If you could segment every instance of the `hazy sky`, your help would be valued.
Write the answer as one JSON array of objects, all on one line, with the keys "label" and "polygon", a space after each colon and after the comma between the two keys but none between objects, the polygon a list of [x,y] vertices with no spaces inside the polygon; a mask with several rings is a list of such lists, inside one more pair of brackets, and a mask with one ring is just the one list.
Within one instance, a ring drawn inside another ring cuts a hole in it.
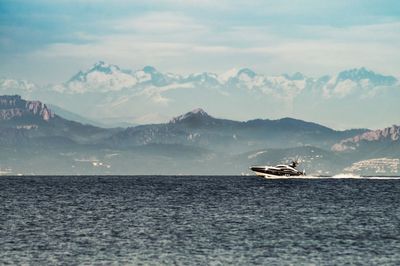
[{"label": "hazy sky", "polygon": [[184,73],[202,71],[222,72],[233,67],[249,67],[263,74],[276,74],[299,71],[312,76],[335,73],[344,69],[363,66],[382,73],[400,76],[400,1],[396,0],[283,0],[279,1],[257,0],[153,0],[139,1],[117,0],[0,0],[0,77],[22,78],[41,83],[64,81],[80,69],[85,69],[97,61],[102,60],[127,68],[136,69],[148,65],[154,65],[162,71]]}]

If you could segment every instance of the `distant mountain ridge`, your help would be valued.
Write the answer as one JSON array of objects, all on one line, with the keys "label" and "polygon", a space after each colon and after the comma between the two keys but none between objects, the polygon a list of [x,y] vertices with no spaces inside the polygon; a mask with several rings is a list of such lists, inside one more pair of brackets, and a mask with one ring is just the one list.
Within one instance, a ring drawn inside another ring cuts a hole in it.
[{"label": "distant mountain ridge", "polygon": [[[397,114],[388,108],[392,101],[400,96],[400,86],[397,78],[377,73],[362,67],[343,71],[335,75],[327,75],[319,77],[309,77],[299,72],[293,74],[271,75],[260,74],[249,68],[232,69],[222,74],[203,72],[184,75],[158,71],[154,66],[147,66],[137,70],[127,70],[115,65],[100,61],[87,69],[79,71],[64,83],[52,85],[40,86],[27,81],[7,79],[0,79],[0,94],[19,94],[26,98],[37,98],[74,113],[79,113],[90,120],[98,121],[105,117],[114,118],[111,124],[126,122],[132,124],[143,124],[167,122],[173,115],[193,109],[193,98],[203,107],[220,116],[235,120],[248,120],[261,114],[267,117],[280,117],[297,115],[311,121],[324,122],[323,117],[330,121],[337,121],[341,111],[339,107],[343,104],[347,106],[346,112],[356,116],[362,113],[354,103],[361,103],[366,109],[379,108],[390,122]],[[376,114],[370,117],[372,125],[381,121]],[[347,122],[342,128],[355,127]],[[356,125],[356,127],[366,127],[369,125]],[[314,110],[318,110],[318,116]]]},{"label": "distant mountain ridge", "polygon": [[[365,146],[378,143],[382,143],[386,142],[392,145],[398,145],[400,148],[400,126],[395,125],[382,129],[375,130],[364,132],[363,134],[355,136],[351,138],[345,139],[338,143],[332,146],[333,151],[341,152],[355,150],[362,148],[359,146]],[[400,150],[399,153],[400,155]]]},{"label": "distant mountain ridge", "polygon": [[395,77],[391,76],[387,76],[379,74],[365,68],[366,67],[362,67],[358,69],[352,69],[345,71],[340,72],[337,77],[337,80],[341,81],[346,80],[360,81],[363,80],[369,80],[375,85],[387,85],[389,86],[394,84],[398,81]]},{"label": "distant mountain ridge", "polygon": [[47,141],[57,140],[51,144],[68,143],[73,143],[77,144],[92,143],[100,138],[106,137],[113,133],[115,129],[108,130],[90,125],[86,125],[73,121],[67,120],[53,113],[45,104],[40,101],[30,101],[22,99],[20,95],[2,95],[0,98],[0,129],[2,137],[1,141],[3,144],[18,145],[30,145],[43,144]]},{"label": "distant mountain ridge", "polygon": [[205,148],[237,153],[256,149],[261,146],[266,146],[274,148],[285,148],[302,145],[315,145],[328,148],[336,142],[348,136],[353,136],[366,130],[358,129],[359,130],[336,131],[318,124],[290,118],[286,118],[275,120],[265,120],[259,119],[243,122],[212,117],[202,109],[199,108],[171,119],[168,123],[145,125],[129,128],[114,135],[110,140],[111,145],[116,145],[119,147],[131,147],[152,144],[169,144],[192,145]]},{"label": "distant mountain ridge", "polygon": [[267,76],[259,74],[248,68],[237,69],[233,69],[219,75],[214,73],[205,72],[186,75],[159,72],[157,69],[151,66],[147,66],[140,70],[123,70],[116,66],[100,61],[88,70],[79,72],[66,83],[68,89],[75,91],[73,87],[80,83],[79,88],[91,88],[107,86],[109,91],[113,91],[146,84],[150,84],[159,87],[175,84],[179,84],[192,83],[213,86],[244,87],[248,89],[260,89],[265,92],[262,88],[274,88],[282,90],[286,87],[296,88],[296,90],[302,90],[307,85],[321,87],[321,82],[324,83],[322,87],[328,90],[333,90],[343,82],[348,81],[354,82],[355,85],[362,86],[368,85],[373,86],[394,86],[398,81],[395,77],[378,74],[363,67],[343,71],[334,76],[325,76],[322,78],[315,78],[307,77],[299,72],[292,75],[285,74],[276,76]]},{"label": "distant mountain ridge", "polygon": [[[331,76],[327,75],[315,78],[306,76],[299,72],[294,73],[293,75],[285,74],[273,76],[269,76],[257,73],[249,68],[233,69],[221,74],[206,72],[183,75],[168,73],[162,73],[152,66],[146,66],[142,69],[136,70],[123,70],[119,66],[99,61],[85,71],[80,70],[67,81],[63,84],[55,85],[58,90],[63,86],[63,90],[70,90],[70,92],[81,93],[86,89],[99,87],[105,89],[107,85],[108,91],[115,91],[138,85],[151,84],[160,87],[177,83],[188,83],[192,82],[218,86],[224,86],[228,85],[243,86],[254,89],[262,87],[270,87],[271,85],[282,86],[286,85],[297,86],[300,90],[306,81],[315,86],[325,83],[330,86],[334,85],[347,80],[355,82],[366,81],[370,81],[371,85],[378,86],[392,86],[399,82],[395,77],[376,73],[363,67],[346,70],[340,72],[336,75]],[[25,90],[36,90],[39,86],[24,80],[0,79],[0,88],[5,89],[16,89],[21,88]],[[82,90],[79,90],[73,86],[79,86]],[[301,83],[296,83],[296,81],[304,81]]]},{"label": "distant mountain ridge", "polygon": [[[117,134],[110,136],[113,143],[118,145],[129,146],[145,145],[155,143],[209,146],[234,147],[235,151],[247,150],[258,145],[263,145],[267,144],[272,147],[287,147],[310,144],[326,147],[334,142],[367,130],[361,129],[341,131],[336,131],[324,126],[314,123],[291,118],[284,118],[275,120],[261,119],[250,120],[245,122],[216,118],[210,115],[200,107],[191,111],[173,118],[167,123],[144,125],[117,130]],[[11,96],[0,96],[0,118],[6,122],[2,126],[16,125],[21,126],[33,124],[54,132],[59,132],[59,127],[72,126],[72,128],[85,128],[97,131],[107,131],[107,129],[97,128],[89,124],[85,125],[72,121],[67,120],[52,112],[46,105],[39,101],[27,101],[17,95]],[[80,119],[84,119],[76,114],[71,114]],[[43,124],[42,121],[51,123]],[[88,142],[91,142],[89,136]]]},{"label": "distant mountain ridge", "polygon": [[397,159],[400,155],[400,126],[394,126],[380,130],[357,129],[341,131],[337,131],[319,124],[291,118],[284,118],[275,120],[257,119],[246,121],[238,121],[218,118],[210,115],[203,109],[199,108],[175,117],[164,123],[143,125],[125,128],[101,128],[68,120],[53,112],[42,102],[25,100],[16,95],[0,96],[0,155],[2,167],[13,169],[16,173],[65,174],[73,173],[78,174],[229,174],[248,173],[248,166],[252,164],[273,164],[288,161],[296,157],[300,158],[308,173],[328,175],[338,173],[345,170],[367,173],[390,171],[391,174],[399,172],[400,166]]}]

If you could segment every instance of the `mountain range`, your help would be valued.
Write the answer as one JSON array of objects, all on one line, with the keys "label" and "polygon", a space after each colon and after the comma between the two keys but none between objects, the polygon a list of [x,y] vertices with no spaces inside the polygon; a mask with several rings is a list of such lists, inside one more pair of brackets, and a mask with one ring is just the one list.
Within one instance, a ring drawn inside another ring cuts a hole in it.
[{"label": "mountain range", "polygon": [[[183,75],[161,72],[150,65],[138,70],[126,70],[114,65],[100,61],[86,70],[78,72],[65,82],[60,84],[40,86],[27,81],[4,79],[0,79],[0,94],[19,94],[26,98],[40,99],[70,113],[77,114],[100,125],[132,125],[167,122],[172,116],[195,108],[194,104],[201,103],[202,107],[216,115],[234,120],[247,120],[261,116],[275,118],[290,116],[333,125],[337,128],[376,127],[386,126],[388,121],[397,122],[400,112],[395,106],[400,94],[399,80],[395,77],[376,73],[363,67],[341,71],[335,75],[327,75],[315,78],[300,73],[276,75],[265,75],[257,73],[249,68],[233,69],[221,74],[206,72]],[[386,121],[381,121],[383,115]]]},{"label": "mountain range", "polygon": [[130,127],[104,128],[65,119],[42,102],[25,100],[17,95],[5,95],[0,97],[0,170],[7,169],[14,174],[208,174],[249,174],[248,166],[255,164],[275,164],[299,158],[309,174],[332,175],[345,171],[361,174],[398,174],[400,152],[399,126],[394,126],[379,130],[357,129],[338,131],[319,124],[291,118],[273,120],[267,119],[256,119],[245,121],[239,121],[217,118],[200,108],[172,118],[165,123],[142,125]]}]

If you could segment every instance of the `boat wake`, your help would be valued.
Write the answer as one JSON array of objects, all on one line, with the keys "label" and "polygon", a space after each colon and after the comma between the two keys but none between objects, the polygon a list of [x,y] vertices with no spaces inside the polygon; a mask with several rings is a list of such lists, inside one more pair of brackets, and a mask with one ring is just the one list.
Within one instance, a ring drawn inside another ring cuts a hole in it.
[{"label": "boat wake", "polygon": [[353,174],[340,173],[340,174],[335,175],[330,178],[343,179],[348,179],[346,178],[355,179],[359,179],[363,178],[362,176]]},{"label": "boat wake", "polygon": [[314,175],[316,176],[311,175],[307,176],[301,176],[295,178],[306,179],[363,179],[382,180],[391,180],[396,179],[400,180],[400,176],[363,176],[345,173],[341,173],[336,175],[330,176],[320,176]]}]

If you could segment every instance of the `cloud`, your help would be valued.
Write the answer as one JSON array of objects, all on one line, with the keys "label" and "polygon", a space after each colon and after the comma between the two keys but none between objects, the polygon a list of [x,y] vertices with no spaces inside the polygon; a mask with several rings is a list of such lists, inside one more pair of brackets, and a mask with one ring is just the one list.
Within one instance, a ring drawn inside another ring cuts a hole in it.
[{"label": "cloud", "polygon": [[[146,31],[142,33],[119,33],[102,36],[83,36],[93,41],[89,43],[57,43],[49,45],[44,49],[34,52],[32,56],[59,58],[92,58],[95,62],[100,58],[113,62],[134,62],[139,65],[160,64],[168,71],[177,70],[181,72],[194,71],[221,71],[236,66],[249,66],[263,72],[274,70],[273,74],[300,71],[313,75],[318,75],[338,71],[349,68],[363,66],[388,74],[399,75],[399,69],[400,56],[397,46],[400,41],[397,24],[375,25],[342,28],[300,27],[300,30],[305,32],[306,37],[298,38],[279,35],[267,29],[261,28],[235,28],[218,34],[212,31],[205,33],[202,26],[181,26],[184,19],[180,18],[167,25],[179,28],[179,34],[175,33],[175,38],[168,36],[153,35]],[[159,21],[148,23],[144,20],[143,25],[147,25],[147,29],[157,30],[154,23],[163,23]],[[210,68],[206,63],[213,62],[214,69]],[[314,36],[306,36],[313,31]],[[202,29],[197,32],[193,29]],[[135,28],[140,24],[134,24]]]},{"label": "cloud", "polygon": [[128,32],[132,31],[136,33],[145,34],[162,34],[160,35],[169,34],[174,34],[184,32],[184,33],[191,32],[205,32],[207,29],[207,27],[197,22],[191,18],[178,13],[168,12],[152,12],[146,14],[142,16],[131,18],[126,19],[118,20],[114,22],[114,27],[117,31]]},{"label": "cloud", "polygon": [[303,38],[318,38],[335,41],[340,40],[346,40],[356,42],[376,42],[380,43],[382,42],[389,41],[400,40],[400,22],[394,21],[396,22],[361,25],[357,25],[344,27],[322,26],[318,25],[308,26],[299,26]]},{"label": "cloud", "polygon": [[[105,17],[97,23],[93,22],[79,26],[75,20],[73,30],[66,34],[56,33],[61,36],[56,39],[49,39],[46,44],[42,43],[29,51],[26,57],[35,62],[43,58],[49,60],[62,60],[87,62],[102,59],[129,67],[152,64],[170,71],[177,71],[185,73],[196,71],[206,71],[221,72],[232,67],[247,66],[263,73],[274,74],[300,71],[310,75],[317,75],[334,72],[346,68],[363,66],[389,74],[400,75],[400,55],[397,51],[397,45],[400,41],[400,22],[388,20],[384,23],[372,24],[373,20],[369,24],[331,25],[318,20],[309,25],[301,16],[297,26],[287,14],[303,13],[308,10],[326,10],[323,4],[309,0],[295,3],[270,1],[252,0],[247,2],[239,1],[219,1],[173,0],[161,1],[153,0],[147,3],[137,4],[138,11],[126,13],[119,17],[113,16]],[[344,0],[327,5],[334,10],[324,13],[343,11]],[[132,2],[120,0],[120,4],[128,9],[135,6]],[[10,42],[8,36],[3,36],[0,42],[5,45]],[[285,15],[275,20],[274,12]],[[212,14],[201,12],[202,8],[208,9]],[[254,10],[254,18],[249,15],[248,10]],[[298,9],[300,2],[307,6]],[[147,11],[146,6],[152,6],[151,12]],[[56,30],[62,29],[59,25]],[[11,55],[8,60],[13,60]]]}]

